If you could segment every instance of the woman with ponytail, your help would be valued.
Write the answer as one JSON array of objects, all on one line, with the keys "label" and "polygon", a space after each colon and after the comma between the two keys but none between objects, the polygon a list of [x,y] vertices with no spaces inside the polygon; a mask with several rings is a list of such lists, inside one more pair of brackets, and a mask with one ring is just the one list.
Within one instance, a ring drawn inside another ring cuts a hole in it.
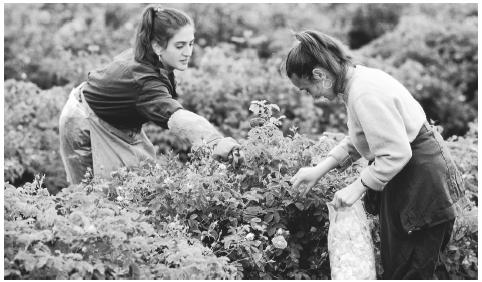
[{"label": "woman with ponytail", "polygon": [[444,249],[450,238],[457,209],[457,201],[461,195],[461,178],[448,149],[439,133],[428,124],[424,110],[404,86],[393,77],[380,70],[354,64],[345,46],[333,38],[320,32],[309,30],[295,34],[298,44],[289,51],[285,63],[286,73],[294,86],[309,93],[315,98],[341,99],[347,107],[348,134],[317,166],[302,168],[291,179],[294,188],[298,188],[302,183],[306,184],[303,196],[329,171],[335,168],[343,169],[363,156],[370,164],[363,170],[357,180],[335,193],[333,203],[336,208],[351,206],[364,195],[365,207],[369,213],[379,214],[383,279],[432,279],[440,252]]},{"label": "woman with ponytail", "polygon": [[135,47],[123,52],[102,68],[89,72],[87,80],[73,90],[61,114],[59,123],[61,154],[67,174],[68,181],[73,184],[80,183],[89,167],[92,168],[95,176],[109,178],[112,172],[124,166],[136,166],[142,161],[155,158],[155,150],[153,145],[148,139],[142,128],[143,123],[151,121],[177,135],[189,139],[193,145],[205,143],[212,145],[214,157],[222,160],[233,159],[242,161],[239,150],[239,145],[233,138],[225,137],[211,124],[204,118],[184,109],[177,99],[176,87],[173,70],[186,70],[193,50],[194,38],[194,25],[192,19],[182,11],[158,6],[149,6],[144,10],[136,36]]}]

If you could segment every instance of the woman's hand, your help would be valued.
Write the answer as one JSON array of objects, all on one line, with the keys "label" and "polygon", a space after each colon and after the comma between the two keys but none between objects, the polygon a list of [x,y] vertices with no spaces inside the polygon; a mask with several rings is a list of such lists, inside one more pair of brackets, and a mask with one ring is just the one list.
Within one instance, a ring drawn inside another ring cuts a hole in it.
[{"label": "woman's hand", "polygon": [[352,205],[366,192],[367,188],[362,184],[360,179],[359,179],[348,186],[336,192],[333,198],[332,202],[336,210],[337,209],[343,207],[348,207]]},{"label": "woman's hand", "polygon": [[240,149],[240,145],[236,140],[231,137],[226,137],[218,140],[216,145],[213,151],[213,157],[218,160],[231,162],[235,168],[240,166],[244,161],[244,153]]},{"label": "woman's hand", "polygon": [[291,179],[290,182],[291,182],[294,189],[297,189],[302,183],[306,183],[307,188],[302,192],[302,196],[304,197],[309,191],[319,180],[324,174],[318,167],[303,167],[305,168],[301,168]]}]

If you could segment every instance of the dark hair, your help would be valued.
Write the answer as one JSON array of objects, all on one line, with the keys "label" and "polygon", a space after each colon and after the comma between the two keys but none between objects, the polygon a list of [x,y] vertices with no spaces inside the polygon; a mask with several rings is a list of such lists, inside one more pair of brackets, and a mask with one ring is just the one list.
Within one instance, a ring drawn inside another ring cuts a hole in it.
[{"label": "dark hair", "polygon": [[148,6],[143,12],[141,22],[137,31],[134,49],[135,55],[135,59],[140,62],[146,62],[158,67],[162,66],[151,45],[151,41],[154,40],[158,42],[162,47],[166,47],[169,41],[175,34],[178,30],[187,25],[193,25],[192,19],[185,13],[179,10],[171,8],[163,8],[157,4],[152,6]]},{"label": "dark hair", "polygon": [[312,30],[307,30],[295,34],[295,38],[299,41],[299,44],[292,48],[287,55],[284,65],[287,76],[290,77],[295,73],[298,77],[313,78],[312,70],[316,67],[322,67],[331,73],[335,78],[334,87],[335,93],[343,93],[346,85],[346,74],[349,66],[353,65],[352,58],[348,53],[345,46],[340,42],[334,38],[320,32]]}]

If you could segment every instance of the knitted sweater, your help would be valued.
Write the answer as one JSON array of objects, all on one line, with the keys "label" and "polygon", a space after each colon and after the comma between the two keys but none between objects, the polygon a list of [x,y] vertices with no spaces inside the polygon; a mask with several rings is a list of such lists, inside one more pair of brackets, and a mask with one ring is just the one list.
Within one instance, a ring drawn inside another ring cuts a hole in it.
[{"label": "knitted sweater", "polygon": [[334,148],[330,151],[329,155],[333,156],[341,167],[345,167],[361,157],[373,162],[361,172],[360,179],[365,185],[374,190],[383,190],[384,186],[407,164],[412,155],[410,144],[416,137],[426,119],[425,113],[420,105],[403,85],[390,75],[380,70],[357,65],[349,82],[343,99],[347,107],[348,129],[348,135]]}]

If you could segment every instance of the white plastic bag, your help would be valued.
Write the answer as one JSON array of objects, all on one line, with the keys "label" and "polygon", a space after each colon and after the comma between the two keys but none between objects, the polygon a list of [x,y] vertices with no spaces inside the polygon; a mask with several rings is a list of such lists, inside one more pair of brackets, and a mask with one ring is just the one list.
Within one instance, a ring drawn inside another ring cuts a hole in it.
[{"label": "white plastic bag", "polygon": [[374,251],[371,235],[366,215],[360,199],[350,207],[341,208],[336,211],[331,203],[327,203],[330,223],[328,234],[328,248],[331,271],[331,278],[334,280],[376,280],[376,273]]}]

